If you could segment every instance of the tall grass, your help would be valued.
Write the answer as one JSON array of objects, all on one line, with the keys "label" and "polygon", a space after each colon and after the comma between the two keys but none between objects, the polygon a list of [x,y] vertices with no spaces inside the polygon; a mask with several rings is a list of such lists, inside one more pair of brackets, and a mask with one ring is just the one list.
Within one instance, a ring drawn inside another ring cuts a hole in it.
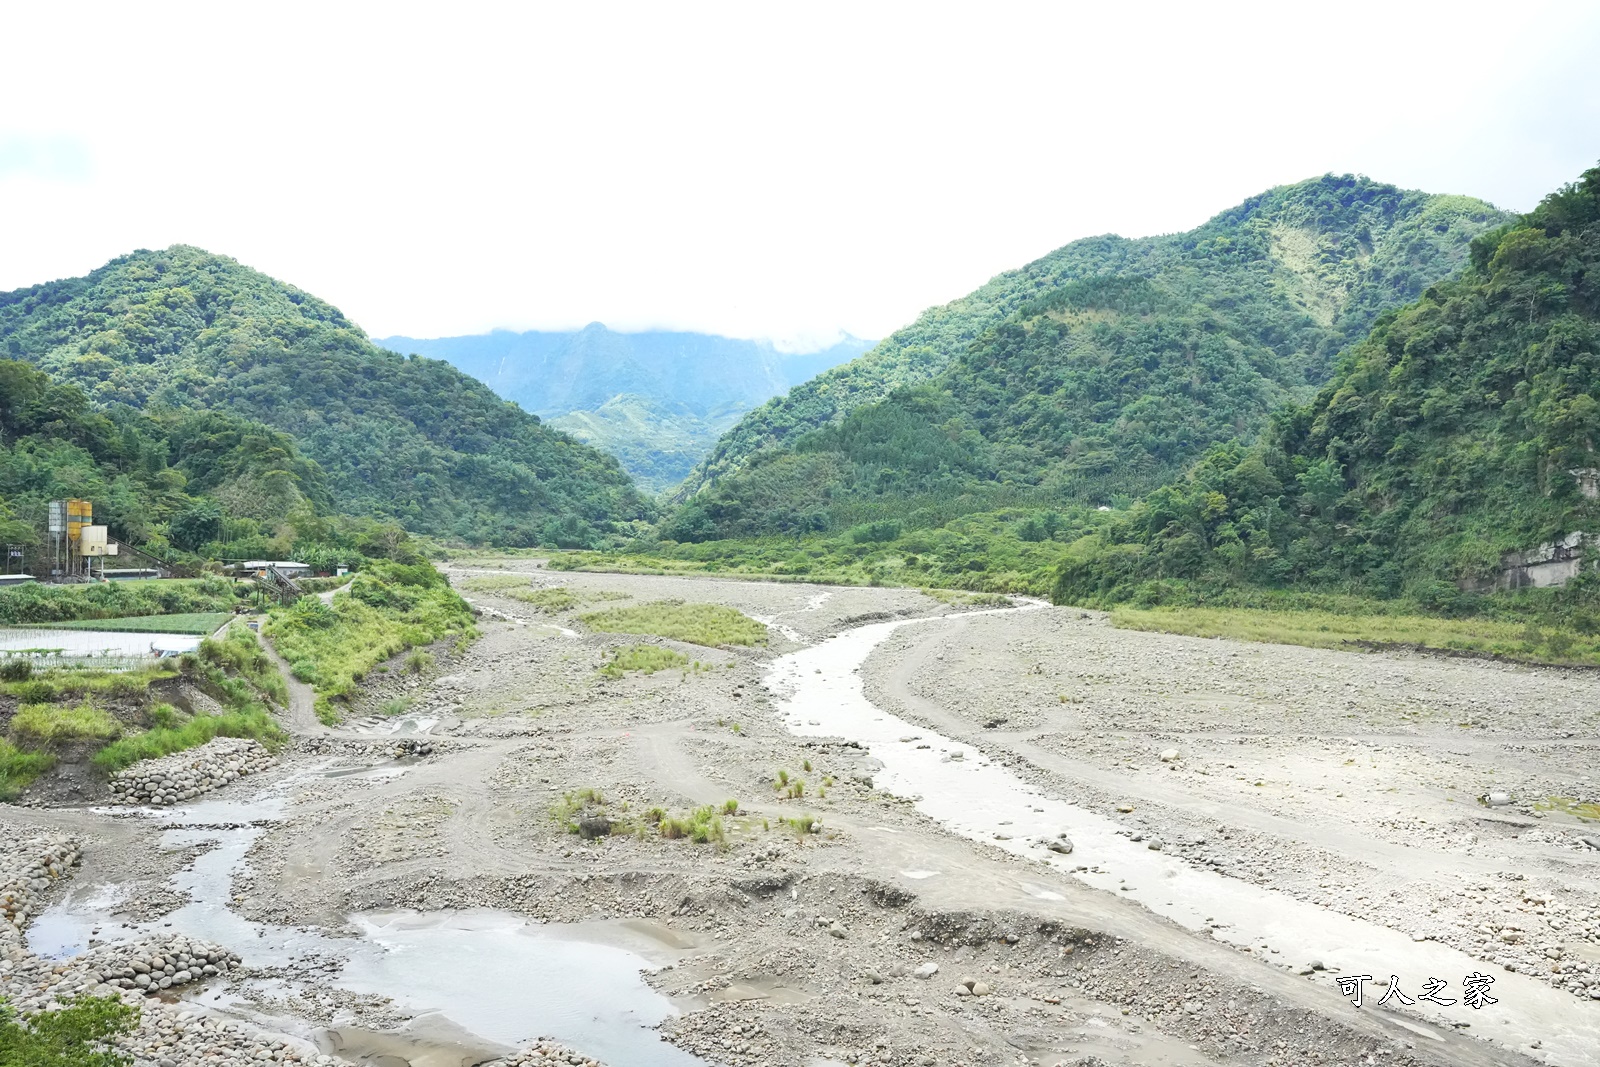
[{"label": "tall grass", "polygon": [[470,592],[499,592],[516,588],[527,588],[531,586],[532,579],[525,575],[498,575],[494,576],[475,576],[462,579],[459,584],[460,589]]},{"label": "tall grass", "polygon": [[311,597],[302,598],[290,608],[274,610],[262,629],[298,679],[315,687],[318,713],[325,722],[337,722],[342,717],[340,707],[374,666],[408,649],[432,643],[452,634],[475,636],[470,608],[430,564],[411,566],[376,561],[357,575],[349,592],[335,596],[331,606]]},{"label": "tall grass", "polygon": [[202,642],[196,653],[199,661],[209,666],[244,678],[257,690],[280,705],[288,704],[287,686],[274,663],[261,647],[255,636],[243,625],[234,625],[218,637]]},{"label": "tall grass", "polygon": [[6,740],[0,738],[0,801],[11,802],[34,780],[53,766],[55,757],[47,753],[20,750]]},{"label": "tall grass", "polygon": [[12,736],[42,744],[54,744],[71,741],[94,740],[107,740],[118,737],[122,732],[122,726],[104,710],[86,702],[72,707],[63,707],[46,704],[23,704],[11,720]]},{"label": "tall grass", "polygon": [[265,710],[258,706],[221,715],[198,715],[174,726],[159,726],[139,734],[117,740],[100,749],[92,759],[93,765],[108,774],[113,774],[141,760],[157,758],[199,746],[219,736],[249,738],[273,745],[286,739],[282,730]]},{"label": "tall grass", "polygon": [[761,645],[767,641],[767,627],[730,607],[714,604],[692,604],[677,600],[662,600],[634,606],[620,607],[581,616],[581,621],[593,631],[653,635],[713,647],[724,645]]},{"label": "tall grass", "polygon": [[526,588],[509,590],[504,595],[530,605],[547,614],[555,614],[572,609],[582,603],[585,599],[575,595],[563,586],[537,589]]},{"label": "tall grass", "polygon": [[1415,615],[1357,615],[1318,610],[1276,610],[1245,608],[1113,608],[1111,622],[1118,628],[1328,648],[1369,648],[1406,647],[1559,664],[1600,665],[1600,635],[1583,635],[1567,629],[1544,629],[1533,623],[1479,618],[1450,619]]}]

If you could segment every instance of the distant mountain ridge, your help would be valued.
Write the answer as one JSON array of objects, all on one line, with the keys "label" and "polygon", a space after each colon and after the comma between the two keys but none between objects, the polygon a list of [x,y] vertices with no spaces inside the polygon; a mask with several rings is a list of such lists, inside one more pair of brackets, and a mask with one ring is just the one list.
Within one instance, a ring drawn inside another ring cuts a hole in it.
[{"label": "distant mountain ridge", "polygon": [[394,335],[375,342],[393,351],[442,359],[490,386],[496,393],[579,438],[616,456],[647,490],[660,491],[677,484],[708,451],[717,438],[751,408],[832,367],[856,358],[875,344],[848,336],[825,348],[794,353],[783,352],[770,342],[679,331],[618,332],[594,322],[578,331],[494,331],[488,334],[422,339]]}]

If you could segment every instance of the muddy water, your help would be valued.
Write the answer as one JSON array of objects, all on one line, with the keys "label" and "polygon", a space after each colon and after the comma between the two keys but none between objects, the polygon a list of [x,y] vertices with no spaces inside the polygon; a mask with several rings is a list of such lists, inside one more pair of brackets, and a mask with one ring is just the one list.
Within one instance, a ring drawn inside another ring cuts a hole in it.
[{"label": "muddy water", "polygon": [[[908,620],[864,626],[776,660],[766,682],[780,697],[780,710],[790,731],[803,736],[835,736],[861,743],[883,767],[873,783],[891,793],[914,800],[918,809],[955,833],[1049,865],[1094,887],[1131,899],[1193,931],[1212,926],[1215,938],[1297,965],[1319,958],[1344,974],[1400,975],[1402,991],[1414,997],[1427,976],[1448,980],[1447,996],[1460,997],[1463,976],[1476,972],[1491,975],[1497,1004],[1473,1010],[1462,1004],[1425,1012],[1420,1001],[1412,1011],[1439,1024],[1470,1023],[1472,1032],[1521,1050],[1540,1040],[1545,1061],[1570,1067],[1600,1067],[1600,1014],[1568,994],[1431,941],[1415,942],[1406,934],[1194,866],[1121,835],[1115,822],[1034,787],[973,748],[907,722],[873,705],[865,696],[858,670],[875,647],[902,625],[939,626],[941,620]],[[1075,844],[1075,853],[1064,857],[1048,851],[1041,842],[1064,831]],[[1368,983],[1369,1009],[1384,990]],[[1040,900],[1060,897],[1044,887],[1033,887]],[[939,872],[918,870],[907,877],[936,878]],[[1429,1027],[1413,1021],[1411,1028],[1428,1037]],[[1101,872],[1073,871],[1079,865],[1097,865]],[[997,615],[1020,609],[966,615]]]},{"label": "muddy water", "polygon": [[[202,990],[197,1002],[297,1034],[324,1051],[360,1062],[408,1067],[458,1067],[510,1052],[546,1036],[608,1063],[692,1067],[705,1062],[660,1040],[650,1028],[676,1012],[671,1002],[645,985],[641,971],[682,958],[691,946],[675,943],[676,932],[620,923],[536,924],[512,913],[491,910],[369,913],[350,916],[355,937],[330,937],[320,932],[253,922],[231,910],[232,882],[263,826],[283,816],[289,787],[329,772],[323,767],[283,781],[271,793],[250,802],[212,801],[149,816],[167,821],[163,847],[214,846],[172,879],[189,902],[160,922],[129,931],[108,914],[125,895],[118,886],[83,883],[31,924],[28,947],[39,954],[61,959],[85,951],[91,938],[180,933],[216,942],[238,952],[251,967],[293,967],[310,959],[339,961],[340,968],[323,978],[258,982],[257,988],[281,997],[302,985],[326,986],[388,997],[421,1016],[405,1034],[378,1034],[349,1027],[330,1028],[259,1016],[245,1000],[219,1004],[220,995]],[[394,773],[396,768],[379,766],[366,774]]]}]

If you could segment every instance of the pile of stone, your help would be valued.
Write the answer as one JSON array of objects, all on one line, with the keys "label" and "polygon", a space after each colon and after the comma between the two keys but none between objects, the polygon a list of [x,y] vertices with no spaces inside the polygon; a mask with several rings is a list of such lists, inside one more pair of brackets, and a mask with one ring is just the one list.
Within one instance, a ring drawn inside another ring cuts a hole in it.
[{"label": "pile of stone", "polygon": [[446,751],[453,747],[448,739],[411,736],[400,738],[388,737],[360,738],[314,735],[297,739],[295,743],[297,751],[302,754],[358,758],[384,759],[408,756],[429,756]]},{"label": "pile of stone", "polygon": [[549,1067],[553,1065],[568,1065],[572,1067],[605,1067],[600,1061],[589,1058],[551,1041],[541,1040],[530,1048],[505,1059],[491,1061],[483,1067]]},{"label": "pile of stone", "polygon": [[22,827],[0,825],[0,960],[11,944],[20,943],[21,933],[34,910],[33,904],[38,894],[79,861],[77,843],[64,835],[40,832]]},{"label": "pile of stone", "polygon": [[271,753],[255,740],[219,737],[191,750],[154,760],[142,761],[116,775],[111,782],[113,797],[117,803],[165,806],[187,801],[269,767],[275,762]]},{"label": "pile of stone", "polygon": [[94,966],[102,982],[115,988],[153,994],[225,974],[242,961],[236,954],[212,944],[180,938],[165,941],[143,942],[136,945],[119,946],[96,953]]},{"label": "pile of stone", "polygon": [[79,845],[68,837],[0,821],[0,900],[6,901],[5,920],[0,922],[0,998],[23,1015],[55,1010],[76,995],[116,996],[141,1007],[136,1029],[113,1042],[140,1067],[258,1067],[265,1062],[333,1067],[336,1061],[318,1053],[308,1044],[225,1020],[210,1018],[146,995],[136,979],[123,978],[125,974],[147,975],[155,991],[164,988],[154,977],[159,962],[162,979],[173,979],[165,988],[219,976],[238,965],[238,957],[218,947],[198,941],[172,938],[99,948],[65,961],[43,959],[28,952],[22,935],[28,918],[37,908],[39,894],[78,863]]}]

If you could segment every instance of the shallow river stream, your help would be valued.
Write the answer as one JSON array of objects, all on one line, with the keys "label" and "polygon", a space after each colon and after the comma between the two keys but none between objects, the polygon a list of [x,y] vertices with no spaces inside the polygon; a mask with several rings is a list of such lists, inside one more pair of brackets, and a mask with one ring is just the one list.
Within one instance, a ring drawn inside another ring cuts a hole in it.
[{"label": "shallow river stream", "polygon": [[[1414,995],[1425,976],[1448,979],[1452,996],[1460,996],[1463,976],[1476,972],[1492,975],[1496,1004],[1474,1010],[1459,1004],[1430,1013],[1441,1024],[1469,1023],[1475,1032],[1520,1051],[1542,1041],[1537,1057],[1569,1067],[1600,1067],[1600,1016],[1566,993],[1432,941],[1415,942],[1406,934],[1203,869],[1129,839],[1112,820],[1044,792],[965,745],[883,711],[866,699],[859,669],[879,644],[901,627],[948,625],[938,620],[906,620],[863,626],[778,659],[768,674],[768,687],[781,697],[780,710],[789,729],[796,734],[858,741],[884,768],[874,776],[874,787],[915,800],[916,808],[956,834],[1048,864],[1062,874],[1137,902],[1193,931],[1212,925],[1215,938],[1296,964],[1321,958],[1345,974],[1400,975],[1403,990]],[[1051,853],[1040,841],[1065,831],[1076,847],[1071,857]],[[1421,1038],[1437,1037],[1427,1025],[1392,1016]],[[1037,609],[1033,607],[969,613],[961,618]],[[901,872],[916,879],[939,877],[938,871]],[[1099,867],[1099,873],[1073,870],[1084,864]],[[1369,983],[1371,1002],[1383,992]]]},{"label": "shallow river stream", "polygon": [[[676,1012],[671,1002],[645,985],[641,972],[684,954],[644,923],[537,924],[512,913],[491,910],[369,913],[350,917],[358,937],[331,937],[318,932],[251,922],[231,910],[232,882],[261,828],[238,823],[275,820],[283,814],[287,789],[305,779],[295,775],[255,802],[211,801],[148,816],[166,822],[165,847],[216,844],[173,879],[190,902],[160,922],[135,929],[200,937],[237,951],[251,967],[283,967],[316,959],[341,961],[341,969],[315,982],[361,994],[383,995],[421,1016],[399,1037],[337,1026],[327,1028],[261,1013],[246,1001],[223,1002],[209,990],[195,994],[198,1007],[222,1011],[303,1037],[319,1049],[361,1062],[418,1067],[459,1067],[524,1047],[546,1036],[608,1063],[692,1067],[705,1062],[659,1039],[650,1028]],[[94,930],[107,942],[132,934],[108,914],[121,900],[118,887],[82,882],[30,926],[27,942],[39,954],[61,959],[85,951]],[[256,979],[255,988],[281,997],[310,982]],[[398,767],[368,773],[402,773]]]},{"label": "shallow river stream", "polygon": [[[1475,1012],[1460,1005],[1435,1012],[1440,1024],[1471,1020],[1476,1032],[1521,1049],[1540,1039],[1547,1062],[1575,1067],[1600,1067],[1600,1021],[1566,994],[1430,941],[1416,943],[1402,933],[1211,872],[1129,840],[1113,821],[1039,790],[968,747],[887,713],[866,700],[858,670],[876,646],[902,626],[948,626],[938,619],[870,624],[776,659],[767,676],[785,723],[796,734],[857,740],[883,765],[876,787],[914,800],[919,810],[957,834],[1052,865],[1062,875],[1132,900],[1192,930],[1212,925],[1216,938],[1294,961],[1327,958],[1345,973],[1445,977],[1459,991],[1461,976],[1477,970],[1492,974],[1499,1003]],[[359,993],[382,994],[423,1015],[406,1041],[301,1024],[300,1034],[324,1049],[387,1064],[458,1067],[464,1050],[483,1055],[509,1051],[544,1035],[620,1067],[687,1067],[705,1062],[659,1040],[649,1028],[674,1012],[672,1003],[646,986],[640,972],[682,955],[641,924],[540,925],[501,911],[353,915],[359,937],[340,937],[250,922],[229,909],[232,880],[261,829],[222,826],[280,818],[296,775],[254,802],[212,801],[147,816],[167,822],[167,847],[217,843],[174,879],[190,902],[165,920],[173,930],[223,944],[254,966],[281,966],[313,956],[343,961],[343,969],[319,982]],[[34,923],[28,936],[34,950],[57,958],[83,951],[96,927],[108,941],[122,930],[108,914],[119,900],[117,887],[84,882]],[[1064,831],[1076,845],[1073,857],[1058,856],[1037,843]],[[1436,1036],[1427,1025],[1403,1021],[1423,1039]],[[937,869],[902,872],[917,879],[939,878]],[[269,992],[291,992],[295,983],[267,982]],[[214,1005],[249,1017],[248,1004]],[[1100,872],[1073,871],[1088,862]]]}]

